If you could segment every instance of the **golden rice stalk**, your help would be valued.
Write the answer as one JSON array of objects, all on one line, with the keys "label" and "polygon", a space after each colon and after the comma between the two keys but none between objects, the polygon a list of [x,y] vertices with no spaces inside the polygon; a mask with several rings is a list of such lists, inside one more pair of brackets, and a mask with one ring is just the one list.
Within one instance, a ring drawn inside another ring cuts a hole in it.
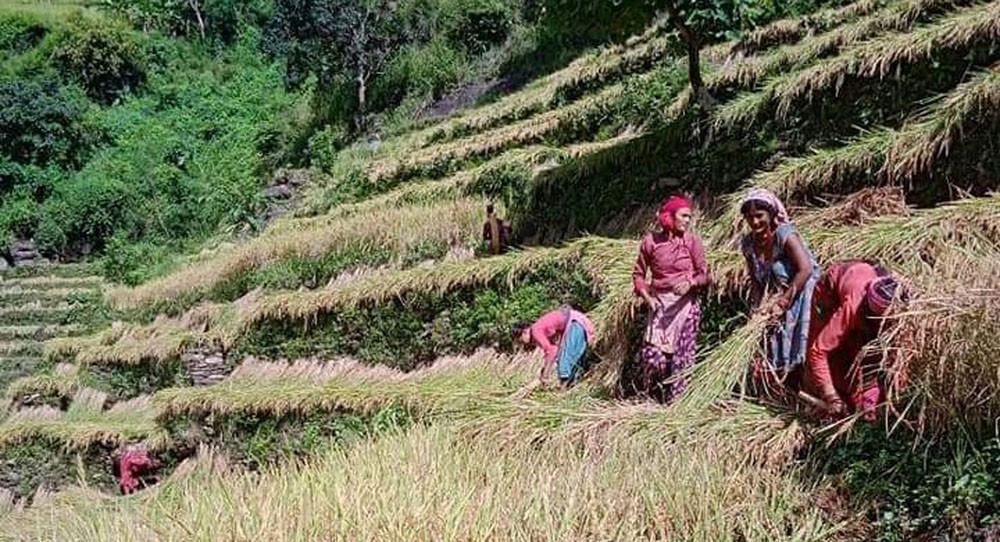
[{"label": "golden rice stalk", "polygon": [[[768,188],[790,203],[799,200],[803,195],[828,190],[837,191],[846,180],[857,179],[899,182],[929,174],[940,159],[947,156],[952,146],[968,137],[976,137],[978,133],[974,128],[986,125],[1000,112],[1000,79],[993,68],[975,76],[945,94],[919,115],[897,130],[881,129],[866,133],[839,147],[819,150],[807,156],[787,159],[772,170],[758,173],[745,183],[746,188]],[[708,238],[719,244],[739,230],[739,207],[744,194],[742,190],[729,196],[725,214],[708,228]]]},{"label": "golden rice stalk", "polygon": [[58,288],[99,288],[103,283],[103,278],[99,276],[66,277],[50,276],[37,276],[30,277],[7,279],[0,281],[3,286],[19,286],[25,289],[34,289],[38,290]]},{"label": "golden rice stalk", "polygon": [[65,413],[49,407],[39,407],[24,409],[14,413],[0,426],[0,447],[36,438],[43,438],[57,442],[69,448],[83,449],[97,443],[114,447],[133,441],[147,439],[154,448],[160,448],[169,441],[164,430],[156,426],[154,412],[147,399],[121,404],[121,409],[102,412],[87,408]]},{"label": "golden rice stalk", "polygon": [[108,402],[108,394],[102,391],[90,388],[80,388],[73,397],[67,412],[67,418],[78,419],[99,415],[104,409],[105,404]]},{"label": "golden rice stalk", "polygon": [[220,464],[217,454],[204,454],[143,499],[99,500],[77,489],[5,519],[0,528],[35,539],[164,541],[183,524],[190,538],[201,540],[258,538],[294,541],[354,539],[361,540],[681,540],[694,538],[719,542],[828,539],[837,532],[835,521],[814,505],[815,483],[805,483],[799,469],[757,462],[743,451],[744,437],[757,438],[749,431],[764,424],[755,424],[740,432],[683,445],[655,445],[642,439],[614,438],[591,444],[560,437],[537,443],[527,438],[505,440],[490,436],[470,440],[450,426],[423,426],[333,450],[304,465],[280,465],[257,473],[235,472]]},{"label": "golden rice stalk", "polygon": [[586,242],[575,242],[563,248],[538,248],[519,251],[501,256],[461,262],[443,262],[432,267],[406,269],[394,273],[381,275],[371,280],[361,280],[350,283],[341,288],[285,293],[265,297],[248,309],[239,311],[239,318],[243,327],[268,319],[291,319],[306,321],[324,311],[339,307],[351,307],[366,303],[379,303],[400,297],[410,292],[421,292],[443,294],[459,288],[486,284],[500,280],[510,283],[544,265],[557,263],[566,264],[578,260],[585,247]]},{"label": "golden rice stalk", "polygon": [[71,397],[79,387],[78,366],[66,363],[58,363],[52,372],[38,375],[23,377],[13,381],[8,386],[5,392],[8,402],[14,402],[19,398],[36,394],[41,395],[57,395],[63,397]]},{"label": "golden rice stalk", "polygon": [[534,376],[541,361],[536,355],[503,356],[489,350],[481,350],[469,356],[444,357],[428,367],[405,373],[384,367],[372,367],[347,359],[324,362],[304,359],[290,364],[245,362],[222,382],[214,386],[174,388],[158,391],[153,401],[161,416],[214,413],[221,414],[255,412],[278,416],[292,412],[306,413],[322,410],[346,410],[371,413],[394,405],[405,406],[424,416],[439,416],[462,411],[471,404],[506,397],[520,389]]},{"label": "golden rice stalk", "polygon": [[[941,267],[939,261],[951,261],[956,254],[985,257],[1000,256],[1000,196],[964,199],[930,209],[914,210],[904,215],[878,217],[861,226],[815,227],[805,225],[799,230],[821,264],[846,259],[870,258],[881,262],[915,281],[927,281],[930,285],[946,276],[972,278],[971,269],[952,265]],[[746,279],[743,257],[734,250],[725,260],[713,262],[713,270],[718,287],[728,290],[739,289]]]},{"label": "golden rice stalk", "polygon": [[458,198],[461,194],[470,192],[467,188],[501,168],[522,166],[529,169],[534,169],[547,164],[564,160],[566,153],[561,149],[542,146],[529,146],[508,151],[473,168],[465,169],[443,179],[408,183],[386,193],[354,203],[339,205],[320,216],[308,216],[311,211],[308,205],[304,208],[305,215],[291,220],[279,220],[270,226],[268,231],[280,232],[324,224],[349,216],[412,204],[425,204]]},{"label": "golden rice stalk", "polygon": [[[908,31],[919,19],[942,8],[952,6],[955,0],[909,0],[879,10],[855,22],[818,35],[809,37],[796,44],[784,46],[766,54],[737,60],[729,63],[709,78],[706,83],[712,91],[735,86],[746,88],[754,85],[763,77],[801,66],[846,47],[887,31]],[[867,2],[867,12],[873,11],[877,2]]]},{"label": "golden rice stalk", "polygon": [[919,122],[904,127],[888,152],[882,171],[889,180],[900,181],[911,179],[919,173],[930,171],[935,162],[948,155],[954,144],[970,135],[976,137],[975,127],[987,125],[1000,114],[1000,65],[995,65],[955,88],[935,103]]},{"label": "golden rice stalk", "polygon": [[566,265],[578,260],[587,249],[589,240],[584,239],[560,248],[540,248],[514,252],[503,256],[463,261],[446,261],[430,267],[420,267],[363,276],[338,286],[313,290],[262,295],[254,292],[230,304],[204,303],[175,318],[162,317],[151,324],[119,324],[90,337],[54,340],[46,344],[46,354],[50,359],[65,360],[73,358],[81,364],[131,364],[175,358],[188,346],[207,345],[230,349],[250,326],[268,319],[295,319],[307,323],[322,313],[346,307],[385,302],[413,292],[446,293],[458,288],[477,286],[499,281],[509,284],[545,265]]},{"label": "golden rice stalk", "polygon": [[43,348],[43,344],[39,342],[31,340],[15,340],[11,341],[0,341],[0,355],[5,356],[34,355],[40,353]]},{"label": "golden rice stalk", "polygon": [[749,32],[743,37],[728,47],[728,55],[751,54],[778,43],[792,42],[816,31],[828,29],[873,12],[885,2],[878,0],[859,0],[846,5],[823,9],[813,14],[800,17],[777,20]]},{"label": "golden rice stalk", "polygon": [[785,118],[796,104],[822,91],[837,90],[848,75],[863,78],[883,78],[897,67],[929,60],[932,54],[945,50],[956,50],[971,47],[978,43],[988,43],[1000,37],[1000,4],[992,2],[962,9],[906,33],[892,33],[851,47],[840,55],[822,61],[809,68],[772,78],[762,90],[744,95],[715,109],[713,123],[716,129],[728,129],[752,124],[774,105],[779,118]]},{"label": "golden rice stalk", "polygon": [[[802,213],[797,225],[807,228],[835,228],[847,226],[859,226],[867,224],[876,218],[890,215],[899,216],[909,215],[910,210],[906,204],[904,191],[899,186],[885,186],[887,187],[865,188],[853,193],[825,208],[817,208],[812,212]],[[791,213],[796,214],[797,209],[791,209]]]},{"label": "golden rice stalk", "polygon": [[651,37],[640,42],[632,42],[624,48],[614,46],[601,49],[596,53],[576,59],[570,65],[523,90],[507,96],[492,104],[477,108],[426,130],[418,138],[425,144],[429,142],[441,142],[482,132],[553,108],[558,105],[562,96],[575,88],[583,88],[613,83],[628,75],[645,70],[666,57],[676,43],[676,38],[671,35]]},{"label": "golden rice stalk", "polygon": [[600,115],[614,107],[624,88],[622,84],[615,84],[593,95],[587,96],[565,107],[555,109],[533,117],[486,132],[428,147],[409,153],[403,157],[379,160],[372,163],[368,170],[368,180],[373,183],[381,183],[393,178],[409,177],[425,171],[450,171],[457,163],[475,157],[487,157],[515,146],[541,142],[543,138],[574,124]]},{"label": "golden rice stalk", "polygon": [[478,242],[478,228],[484,215],[484,202],[469,198],[435,204],[395,208],[357,214],[344,219],[320,222],[315,220],[301,230],[286,226],[280,230],[270,230],[244,244],[193,262],[176,272],[135,288],[117,288],[107,292],[106,301],[117,309],[136,309],[154,303],[177,299],[195,292],[206,292],[216,285],[251,271],[261,269],[278,262],[295,259],[320,259],[334,252],[360,249],[364,250],[381,248],[404,254],[430,241],[475,246]]},{"label": "golden rice stalk", "polygon": [[0,326],[0,340],[19,339],[29,339],[42,340],[54,337],[72,335],[84,329],[84,327],[78,324],[62,325],[20,325]]}]

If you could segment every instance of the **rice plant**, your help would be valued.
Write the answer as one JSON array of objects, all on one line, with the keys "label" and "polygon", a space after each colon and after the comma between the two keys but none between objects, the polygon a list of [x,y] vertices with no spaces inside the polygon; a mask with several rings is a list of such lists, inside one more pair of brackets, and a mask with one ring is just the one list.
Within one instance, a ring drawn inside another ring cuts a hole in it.
[{"label": "rice plant", "polygon": [[484,215],[485,202],[473,199],[460,199],[437,204],[412,206],[359,213],[342,219],[309,221],[304,227],[296,227],[295,221],[279,229],[272,229],[242,245],[208,255],[169,275],[134,288],[120,288],[109,291],[106,298],[110,305],[120,309],[137,309],[149,304],[172,300],[197,292],[205,292],[225,281],[254,270],[258,270],[282,261],[294,259],[317,260],[335,252],[384,250],[402,256],[420,249],[429,243],[475,247],[479,241],[478,230]]},{"label": "rice plant", "polygon": [[[746,188],[768,188],[791,203],[800,201],[804,195],[830,191],[843,191],[853,188],[844,184],[861,178],[868,182],[902,182],[930,174],[937,165],[946,159],[951,147],[979,135],[977,128],[988,128],[1000,110],[1000,79],[996,76],[998,70],[994,67],[975,74],[965,82],[941,96],[899,129],[880,128],[865,133],[838,147],[814,151],[811,155],[787,159],[770,171],[762,171],[745,182]],[[724,216],[709,227],[709,237],[718,243],[733,235],[733,224],[738,225],[739,210],[744,190],[729,195]]]},{"label": "rice plant", "polygon": [[882,78],[899,67],[929,60],[932,54],[947,50],[959,50],[995,40],[1000,33],[1000,8],[994,3],[984,3],[955,11],[906,33],[891,33],[854,45],[838,55],[821,61],[811,67],[769,79],[762,90],[745,94],[719,107],[713,114],[713,125],[720,130],[751,125],[773,107],[779,119],[787,117],[795,105],[825,91],[837,91],[846,77],[852,76],[864,79]]},{"label": "rice plant", "polygon": [[729,55],[737,54],[752,55],[763,49],[782,43],[791,42],[802,38],[817,30],[823,31],[868,14],[886,3],[881,0],[858,0],[845,5],[828,8],[807,16],[783,19],[777,20],[749,32],[729,47]]},{"label": "rice plant", "polygon": [[137,440],[146,440],[153,446],[161,446],[167,443],[167,433],[156,426],[154,412],[147,396],[118,404],[107,411],[101,411],[95,407],[93,392],[82,391],[77,393],[82,405],[64,412],[48,407],[35,407],[23,409],[12,414],[0,424],[0,447],[37,438],[50,440],[70,448],[83,449],[95,444],[115,447]]},{"label": "rice plant", "polygon": [[469,441],[447,427],[421,428],[330,452],[307,465],[270,469],[258,475],[232,472],[213,454],[206,454],[144,498],[115,504],[97,501],[86,491],[75,490],[4,519],[3,530],[32,536],[71,539],[161,540],[181,524],[192,540],[263,537],[274,540],[516,540],[655,539],[726,540],[823,539],[837,530],[817,509],[805,505],[810,491],[794,475],[755,461],[731,440],[714,439],[691,446],[649,446],[641,440],[620,438],[581,447],[572,440],[552,439],[539,445],[527,440],[509,442],[487,437]]}]

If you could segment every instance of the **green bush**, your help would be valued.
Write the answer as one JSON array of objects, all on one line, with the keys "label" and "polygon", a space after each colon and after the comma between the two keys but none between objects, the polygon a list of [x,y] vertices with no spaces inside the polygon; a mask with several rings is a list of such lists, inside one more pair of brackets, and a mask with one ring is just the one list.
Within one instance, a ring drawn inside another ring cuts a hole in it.
[{"label": "green bush", "polygon": [[515,6],[510,2],[499,0],[447,0],[442,3],[445,21],[445,33],[452,42],[460,45],[467,51],[473,54],[480,54],[492,47],[502,44],[509,35],[515,19]]},{"label": "green bush", "polygon": [[[205,56],[198,48],[177,43],[165,50],[171,62],[153,81],[145,94],[103,111],[97,118],[98,129],[110,140],[80,170],[55,183],[40,206],[36,240],[47,253],[73,254],[102,249],[113,234],[125,241],[171,246],[184,239],[203,238],[221,229],[252,229],[260,225],[257,219],[267,143],[281,113],[293,102],[283,88],[279,68],[262,62],[253,35],[244,42],[215,58]],[[134,268],[127,268],[116,278],[138,281]],[[120,241],[115,250],[124,249]]]},{"label": "green bush", "polygon": [[451,46],[443,39],[435,39],[424,45],[406,47],[396,56],[387,68],[386,73],[379,79],[375,94],[377,102],[382,110],[398,104],[408,95],[424,98],[438,99],[449,89],[462,80],[468,67],[465,55]]},{"label": "green bush", "polygon": [[1,13],[0,18],[0,51],[13,55],[25,52],[40,43],[48,31],[45,25],[36,19],[26,14],[16,13]]},{"label": "green bush", "polygon": [[21,164],[45,165],[51,163],[70,168],[78,167],[88,155],[96,140],[95,127],[88,116],[90,105],[83,94],[73,87],[63,87],[51,80],[16,80],[12,81],[0,81],[0,163],[8,160]]},{"label": "green bush", "polygon": [[91,98],[103,104],[110,104],[127,92],[140,86],[146,78],[142,51],[131,31],[123,25],[109,20],[93,20],[78,16],[68,20],[66,25],[59,28],[53,38],[52,60],[64,77],[79,82]]},{"label": "green bush", "polygon": [[[104,0],[104,7],[123,16],[136,27],[146,30],[159,30],[169,34],[179,36],[200,34],[204,31],[205,37],[218,39],[225,43],[231,41],[235,36],[241,24],[261,26],[265,23],[273,7],[271,0],[203,0],[193,3],[188,0]],[[200,8],[197,14],[192,5],[196,5]],[[202,19],[199,24],[199,13]]]},{"label": "green bush", "polygon": [[864,425],[833,449],[817,449],[809,455],[820,473],[834,476],[850,493],[857,507],[870,504],[868,518],[875,531],[874,540],[881,542],[901,542],[911,540],[937,540],[952,541],[980,539],[983,530],[1000,524],[1000,441],[995,437],[970,436],[957,429],[955,433],[940,441],[915,444],[914,435],[903,430],[888,436],[883,428]]}]

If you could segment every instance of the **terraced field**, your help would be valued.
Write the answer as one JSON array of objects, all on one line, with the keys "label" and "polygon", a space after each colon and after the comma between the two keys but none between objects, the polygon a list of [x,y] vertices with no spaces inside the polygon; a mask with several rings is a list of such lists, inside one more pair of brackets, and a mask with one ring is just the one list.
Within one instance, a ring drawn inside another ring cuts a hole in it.
[{"label": "terraced field", "polygon": [[[915,444],[951,434],[958,420],[969,432],[991,432],[1000,401],[996,358],[1000,318],[1000,166],[993,148],[1000,112],[1000,1],[864,0],[833,7],[806,20],[778,21],[737,41],[704,50],[706,77],[717,104],[707,111],[691,103],[682,59],[670,56],[672,36],[657,27],[619,47],[596,52],[504,99],[385,141],[380,148],[349,147],[329,186],[317,186],[295,217],[281,219],[256,238],[194,257],[180,270],[137,287],[108,289],[102,300],[120,321],[101,329],[68,315],[101,286],[80,267],[51,268],[62,275],[6,276],[0,286],[0,350],[8,365],[8,415],[0,425],[0,483],[18,509],[0,515],[0,530],[13,538],[155,540],[182,539],[511,540],[870,540],[887,533],[879,496],[849,493],[842,479],[817,466],[826,438],[836,447],[857,420],[831,425],[805,415],[800,407],[753,396],[746,378],[768,322],[745,311],[745,268],[736,247],[739,199],[747,187],[770,187],[792,205],[794,220],[822,264],[849,258],[877,258],[904,276],[917,294],[896,335],[883,346],[902,349],[910,382],[895,395],[885,427],[910,431]],[[659,201],[673,190],[695,194],[715,282],[689,393],[665,407],[635,398],[631,386],[640,318],[630,286],[637,242]],[[569,392],[533,388],[539,357],[510,352],[508,326],[565,301],[585,309],[598,326],[595,365],[585,380]],[[164,460],[157,483],[139,498],[114,498],[113,457],[124,445],[142,443]],[[508,255],[483,257],[480,246],[481,208],[494,200],[524,246]],[[899,527],[900,536],[963,540],[986,536],[987,520]],[[359,185],[354,201],[333,203],[329,196],[342,182]],[[208,364],[220,371],[213,385],[197,385],[194,375]]]}]

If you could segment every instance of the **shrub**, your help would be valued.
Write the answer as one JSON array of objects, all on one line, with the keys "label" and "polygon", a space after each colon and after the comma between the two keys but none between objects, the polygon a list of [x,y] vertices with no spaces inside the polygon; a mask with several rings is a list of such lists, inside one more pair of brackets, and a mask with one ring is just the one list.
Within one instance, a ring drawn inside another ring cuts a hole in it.
[{"label": "shrub", "polygon": [[67,167],[79,167],[95,143],[95,128],[87,117],[89,105],[84,96],[72,87],[62,87],[54,81],[19,80],[15,81],[0,81],[0,160],[9,160],[22,164],[34,164],[43,165],[52,163]]},{"label": "shrub", "polygon": [[79,82],[91,98],[103,104],[110,104],[131,89],[138,88],[146,78],[141,50],[130,31],[123,25],[106,20],[96,21],[77,16],[70,19],[65,26],[59,29],[54,38],[52,60],[64,77]]},{"label": "shrub", "polygon": [[904,430],[888,436],[883,428],[863,426],[838,446],[830,450],[817,450],[809,456],[825,474],[835,475],[857,501],[870,503],[868,518],[875,530],[872,539],[881,542],[898,542],[920,539],[953,540],[990,539],[982,535],[1000,522],[1000,508],[997,504],[1000,496],[1000,441],[995,437],[973,436],[957,432],[938,442],[914,445],[914,436]]},{"label": "shrub", "polygon": [[437,99],[462,79],[464,71],[469,70],[464,54],[451,47],[444,39],[436,39],[425,45],[405,47],[393,60],[388,67],[384,76],[379,79],[375,92],[376,105],[383,110],[398,104],[408,95]]},{"label": "shrub", "polygon": [[0,50],[10,54],[18,54],[26,51],[37,45],[44,37],[47,32],[46,27],[39,21],[25,14],[16,13],[0,14]]},{"label": "shrub", "polygon": [[445,33],[452,42],[462,46],[467,51],[474,54],[480,54],[491,48],[504,42],[510,33],[514,20],[514,9],[509,2],[498,0],[453,0],[444,2],[442,8],[445,13]]}]

